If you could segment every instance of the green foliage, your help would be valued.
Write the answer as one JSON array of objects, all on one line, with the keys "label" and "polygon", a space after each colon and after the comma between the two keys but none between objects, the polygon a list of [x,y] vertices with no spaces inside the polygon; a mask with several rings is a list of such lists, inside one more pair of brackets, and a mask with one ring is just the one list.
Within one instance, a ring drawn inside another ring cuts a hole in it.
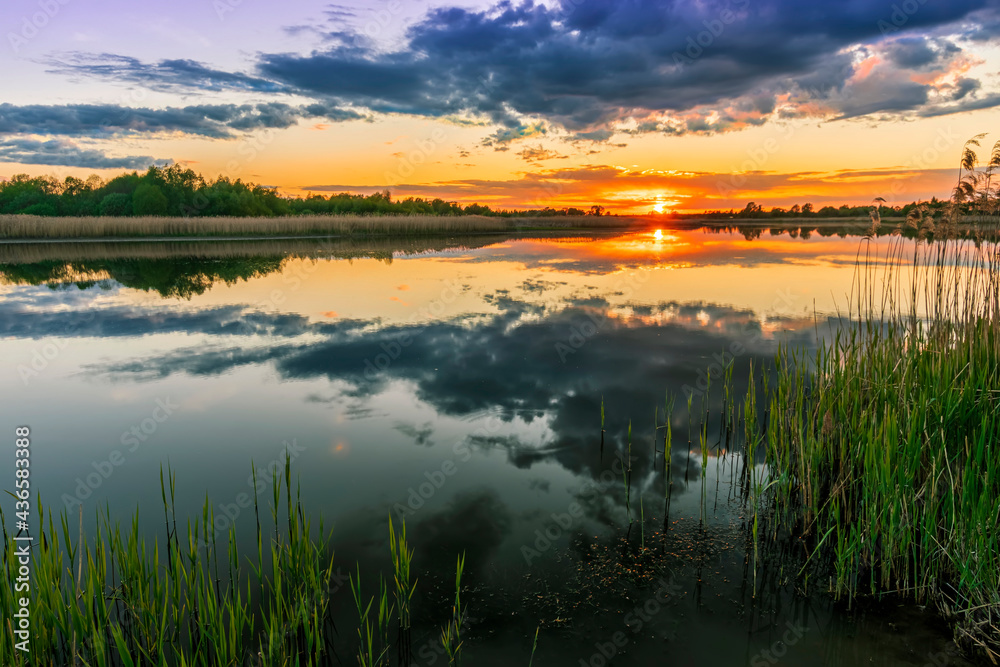
[{"label": "green foliage", "polygon": [[[238,551],[235,529],[217,534],[213,507],[206,498],[201,518],[179,525],[174,508],[176,477],[168,472],[167,480],[160,478],[167,535],[165,541],[149,541],[141,535],[137,512],[124,528],[106,511],[98,516],[96,529],[88,540],[79,514],[79,540],[66,510],[57,515],[38,504],[39,529],[31,556],[31,653],[28,659],[13,647],[17,638],[10,623],[0,629],[0,661],[5,665],[180,665],[203,666],[255,664],[316,666],[332,664],[334,631],[331,613],[333,558],[322,520],[317,531],[304,516],[297,498],[286,531],[275,528],[273,539],[263,535],[258,522],[256,559]],[[5,532],[0,567],[9,582],[17,565],[16,543]],[[11,619],[17,606],[12,585],[0,587],[0,614]],[[288,485],[287,476],[277,479],[275,486]]]},{"label": "green foliage", "polygon": [[98,210],[100,215],[105,216],[123,216],[127,215],[131,212],[132,204],[131,198],[128,194],[117,192],[105,196],[101,201]]},{"label": "green foliage", "polygon": [[456,571],[455,599],[452,609],[451,619],[443,628],[441,634],[441,644],[448,658],[448,667],[458,667],[461,663],[461,654],[463,642],[461,634],[465,618],[461,598],[461,582],[465,564],[465,555],[464,553],[457,558]]},{"label": "green foliage", "polygon": [[[83,274],[106,274],[123,286],[148,292],[154,292],[163,297],[179,297],[187,299],[204,293],[220,280],[228,285],[280,271],[285,261],[285,257],[268,257],[262,256],[210,259],[188,258],[158,259],[121,259],[91,260],[69,263],[50,261],[22,264],[0,264],[0,276],[12,282],[35,285],[50,284],[71,280],[72,276]],[[81,288],[90,283],[74,281]]]},{"label": "green foliage", "polygon": [[[958,638],[997,659],[1000,642],[1000,466],[995,449],[1000,431],[1000,252],[996,245],[957,239],[914,245],[912,260],[903,255],[910,250],[899,237],[892,240],[885,258],[872,258],[862,249],[849,315],[852,325],[821,348],[812,364],[795,350],[783,349],[776,360],[776,384],[764,393],[766,423],[759,423],[751,389],[745,408],[747,450],[763,449],[770,482],[759,495],[758,510],[783,530],[800,535],[814,562],[829,564],[832,591],[849,599],[865,593],[907,592],[919,602],[933,601],[955,621]],[[926,233],[926,213],[906,221]],[[956,191],[954,203],[961,204],[967,194]]]},{"label": "green foliage", "polygon": [[143,183],[137,187],[132,197],[132,201],[133,211],[136,216],[159,216],[166,215],[168,210],[168,201],[159,186],[147,183]]},{"label": "green foliage", "polygon": [[22,213],[29,215],[48,216],[57,216],[57,211],[54,205],[48,202],[42,202],[40,203],[33,204],[23,210]]},{"label": "green foliage", "polygon": [[[96,175],[83,180],[71,176],[61,182],[52,177],[33,178],[20,174],[5,182],[0,182],[0,214],[32,213],[53,216],[137,215],[198,217],[209,216],[246,217],[268,217],[294,215],[331,215],[350,214],[373,215],[425,215],[452,216],[471,215],[505,217],[524,215],[565,216],[585,215],[584,210],[569,208],[534,211],[496,210],[477,203],[464,206],[441,199],[410,198],[393,200],[390,191],[384,190],[369,195],[345,193],[325,195],[311,194],[303,198],[280,196],[274,188],[222,176],[211,182],[191,170],[175,165],[168,167],[150,167],[145,173],[131,172],[119,175],[106,182]],[[592,206],[586,215],[601,215],[605,212],[602,206]],[[30,208],[47,204],[44,208]]]},{"label": "green foliage", "polygon": [[[828,205],[816,210],[812,203],[796,204],[787,209],[778,206],[767,210],[755,202],[749,202],[742,210],[712,210],[694,214],[685,214],[677,217],[690,218],[724,218],[747,219],[792,218],[868,218],[871,208],[870,204],[853,206],[843,205],[836,207]],[[904,218],[914,209],[922,205],[927,206],[937,213],[944,213],[949,207],[949,202],[934,199],[929,202],[914,202],[903,205],[890,206],[883,203],[878,206],[878,213],[885,218]],[[997,198],[996,192],[991,190],[992,195],[986,196],[985,191],[979,193],[980,200],[985,197],[991,201],[995,210]],[[963,212],[968,213],[971,205],[967,205]],[[1000,166],[1000,153],[998,153],[998,166]],[[968,201],[973,201],[973,197],[969,194]]]},{"label": "green foliage", "polygon": [[[377,596],[363,597],[359,565],[348,579],[359,622],[356,633],[346,633],[334,624],[333,603],[337,587],[330,538],[321,518],[317,529],[306,516],[298,493],[292,494],[290,462],[286,457],[284,474],[275,476],[269,507],[272,525],[262,527],[255,465],[251,463],[257,548],[241,553],[234,526],[217,533],[213,506],[206,497],[201,516],[182,522],[176,514],[176,474],[161,469],[160,482],[166,538],[150,540],[142,535],[137,511],[123,528],[106,509],[97,515],[96,527],[84,532],[83,513],[55,512],[38,504],[38,526],[31,551],[31,651],[27,656],[14,647],[20,639],[11,623],[0,625],[0,663],[6,665],[63,666],[185,665],[195,667],[250,665],[280,665],[314,667],[344,663],[336,645],[355,634],[358,664],[365,667],[413,664],[409,614],[417,582],[409,583],[413,549],[407,545],[405,523],[398,532],[390,524],[390,548],[394,569],[392,583],[379,576]],[[446,646],[452,666],[460,663],[464,554],[457,560],[455,598]],[[17,542],[4,530],[0,558],[0,573],[12,582],[20,565]],[[0,616],[13,619],[22,594],[7,585],[0,587]],[[389,659],[393,613],[398,611],[397,660]],[[287,525],[279,515],[282,494],[287,511]],[[8,524],[0,508],[0,527]]]}]

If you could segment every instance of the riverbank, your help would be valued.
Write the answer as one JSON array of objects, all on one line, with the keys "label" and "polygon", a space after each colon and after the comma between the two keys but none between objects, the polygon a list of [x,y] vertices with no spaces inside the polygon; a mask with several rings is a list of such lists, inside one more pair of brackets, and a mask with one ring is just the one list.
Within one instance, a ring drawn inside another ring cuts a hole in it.
[{"label": "riverbank", "polygon": [[646,227],[649,223],[641,218],[608,216],[547,216],[508,218],[471,215],[465,216],[374,216],[352,215],[306,215],[279,217],[118,217],[106,216],[84,217],[47,217],[27,215],[0,215],[0,242],[18,240],[109,240],[119,238],[138,239],[210,239],[214,238],[335,236],[354,237],[405,237],[450,234],[477,234],[543,231],[620,230]]}]

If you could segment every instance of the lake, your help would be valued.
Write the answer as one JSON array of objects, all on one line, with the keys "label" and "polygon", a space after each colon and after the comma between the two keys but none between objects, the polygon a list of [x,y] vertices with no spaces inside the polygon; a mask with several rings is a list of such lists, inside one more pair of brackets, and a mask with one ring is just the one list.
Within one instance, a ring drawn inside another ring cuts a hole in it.
[{"label": "lake", "polygon": [[[534,665],[888,665],[972,664],[947,654],[951,633],[943,619],[902,599],[838,601],[826,593],[826,581],[798,581],[794,540],[779,542],[772,554],[753,554],[740,482],[759,462],[727,447],[721,386],[728,368],[736,394],[745,392],[750,367],[767,368],[781,344],[812,350],[847,309],[861,237],[844,231],[664,229],[628,233],[357,242],[313,240],[242,242],[9,244],[0,248],[3,430],[27,423],[33,432],[32,485],[44,504],[89,518],[103,507],[125,522],[135,513],[149,538],[163,537],[160,465],[177,473],[177,515],[199,517],[207,497],[220,532],[234,527],[241,545],[255,543],[254,477],[262,508],[270,502],[274,473],[288,457],[305,508],[326,520],[338,565],[334,600],[341,635],[353,637],[354,606],[346,579],[357,563],[370,591],[378,571],[388,571],[389,518],[407,523],[418,586],[413,637],[416,665],[447,664],[437,642],[454,596],[454,559],[465,553],[466,664],[527,666],[536,628],[541,627]],[[665,396],[674,397],[669,475],[664,474]],[[701,431],[710,448],[703,475]],[[353,665],[348,638],[339,657]]]}]

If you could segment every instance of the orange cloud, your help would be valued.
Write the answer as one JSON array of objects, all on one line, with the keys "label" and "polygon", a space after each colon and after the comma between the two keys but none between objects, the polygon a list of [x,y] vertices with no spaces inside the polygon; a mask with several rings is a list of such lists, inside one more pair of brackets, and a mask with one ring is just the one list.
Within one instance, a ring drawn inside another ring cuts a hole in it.
[{"label": "orange cloud", "polygon": [[[740,173],[702,172],[629,168],[611,165],[586,165],[522,173],[518,178],[502,180],[470,179],[418,184],[400,184],[393,189],[394,197],[433,196],[466,204],[475,202],[496,208],[553,207],[588,207],[595,204],[605,206],[610,212],[622,214],[648,213],[656,207],[685,211],[742,208],[749,200],[770,207],[783,207],[810,202],[818,208],[825,205],[867,204],[880,195],[892,205],[948,194],[954,174],[948,169],[921,170],[900,166],[881,169],[789,172],[751,171]],[[357,187],[338,185],[328,187],[331,191],[364,190]]]}]

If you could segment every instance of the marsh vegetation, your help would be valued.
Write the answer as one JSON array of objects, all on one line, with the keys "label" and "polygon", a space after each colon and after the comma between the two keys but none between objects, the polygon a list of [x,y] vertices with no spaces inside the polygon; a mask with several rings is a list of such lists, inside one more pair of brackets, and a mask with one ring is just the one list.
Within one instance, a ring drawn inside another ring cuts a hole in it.
[{"label": "marsh vegetation", "polygon": [[278,217],[200,217],[196,218],[151,216],[129,217],[104,216],[84,217],[42,217],[30,215],[0,215],[0,240],[106,239],[123,238],[211,238],[322,236],[379,237],[405,237],[454,234],[491,234],[520,231],[592,229],[622,229],[642,224],[633,219],[608,216],[550,217],[526,216],[513,219],[475,215],[457,216],[419,215],[305,215]]}]

